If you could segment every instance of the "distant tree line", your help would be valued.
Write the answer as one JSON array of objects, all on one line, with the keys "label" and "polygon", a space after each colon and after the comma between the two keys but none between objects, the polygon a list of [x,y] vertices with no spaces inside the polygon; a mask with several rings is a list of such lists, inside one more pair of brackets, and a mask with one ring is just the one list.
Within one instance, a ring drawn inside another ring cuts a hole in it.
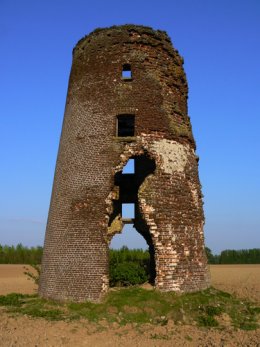
[{"label": "distant tree line", "polygon": [[[43,247],[39,246],[35,247],[27,247],[20,244],[14,246],[0,245],[0,264],[40,264],[41,262]],[[260,264],[260,248],[236,250],[224,250],[218,255],[214,255],[210,249],[211,248],[206,247],[206,253],[209,264]],[[125,246],[118,250],[110,249],[110,268],[116,266],[120,263],[133,262],[138,263],[142,266],[147,267],[149,263],[149,255],[148,251],[134,249],[130,250]]]},{"label": "distant tree line", "polygon": [[138,249],[128,249],[128,246],[124,246],[119,249],[110,249],[110,261],[111,265],[116,265],[123,262],[136,262],[136,261],[145,265],[150,262],[149,261],[150,257],[148,250]]},{"label": "distant tree line", "polygon": [[0,243],[0,264],[40,264],[41,262],[43,247],[38,246],[36,247],[29,247],[23,246],[20,242],[17,246],[13,246],[1,245]]},{"label": "distant tree line", "polygon": [[251,249],[233,250],[226,250],[222,251],[219,255],[213,255],[211,250],[207,247],[206,248],[206,252],[209,264],[260,264],[260,248]]}]

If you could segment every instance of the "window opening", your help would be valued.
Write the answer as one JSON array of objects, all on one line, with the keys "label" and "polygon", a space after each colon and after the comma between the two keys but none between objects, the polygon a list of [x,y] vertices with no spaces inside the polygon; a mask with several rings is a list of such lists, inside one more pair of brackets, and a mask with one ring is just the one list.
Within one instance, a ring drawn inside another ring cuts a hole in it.
[{"label": "window opening", "polygon": [[135,164],[134,159],[129,159],[126,165],[123,167],[122,174],[134,174],[135,172]]},{"label": "window opening", "polygon": [[117,117],[117,136],[120,137],[125,137],[134,136],[135,120],[135,116],[133,115],[120,115],[118,116]]},{"label": "window opening", "polygon": [[125,219],[134,219],[135,217],[135,204],[133,203],[123,203],[122,206],[122,218]]},{"label": "window opening", "polygon": [[132,73],[130,64],[125,64],[123,65],[122,74],[122,78],[125,79],[132,79]]}]

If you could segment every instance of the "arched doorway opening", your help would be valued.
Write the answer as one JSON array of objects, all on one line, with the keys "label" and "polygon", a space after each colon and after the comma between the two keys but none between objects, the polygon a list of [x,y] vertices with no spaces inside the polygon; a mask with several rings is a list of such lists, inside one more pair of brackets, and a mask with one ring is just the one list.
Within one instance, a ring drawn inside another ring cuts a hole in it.
[{"label": "arched doorway opening", "polygon": [[[154,159],[150,158],[148,154],[145,154],[133,156],[129,159],[123,170],[116,173],[114,179],[114,191],[116,192],[114,195],[112,212],[110,216],[108,228],[110,232],[110,241],[115,234],[122,233],[122,229],[132,227],[132,233],[135,229],[143,238],[147,245],[150,257],[149,266],[149,283],[154,284],[156,276],[155,259],[155,251],[151,234],[150,235],[149,227],[146,222],[139,204],[138,193],[140,188],[148,176],[154,173],[156,167]],[[141,248],[138,244],[133,248]],[[123,245],[128,247],[128,244]]]}]

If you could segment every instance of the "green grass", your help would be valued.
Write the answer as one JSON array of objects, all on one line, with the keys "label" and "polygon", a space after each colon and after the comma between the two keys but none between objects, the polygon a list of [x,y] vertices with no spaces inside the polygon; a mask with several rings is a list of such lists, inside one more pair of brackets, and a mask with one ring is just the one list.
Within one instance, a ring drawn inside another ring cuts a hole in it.
[{"label": "green grass", "polygon": [[40,298],[36,295],[28,295],[12,293],[5,296],[1,295],[0,298],[0,306],[6,306],[8,312],[25,314],[34,317],[40,317],[45,318],[49,320],[60,320],[65,318],[63,311],[59,308],[54,308],[58,303],[51,302]]},{"label": "green grass", "polygon": [[12,293],[5,296],[1,295],[0,298],[0,306],[5,306],[20,307],[25,303],[27,298],[31,298],[33,296],[28,295],[13,293]]},{"label": "green grass", "polygon": [[[224,313],[230,317],[231,325],[236,328],[247,330],[252,330],[258,327],[257,321],[260,312],[260,308],[251,302],[240,300],[230,294],[211,288],[204,291],[179,295],[175,293],[162,293],[155,290],[147,290],[137,287],[131,287],[110,291],[102,303],[97,304],[88,302],[84,303],[69,303],[63,304],[40,298],[34,295],[11,294],[4,296],[0,296],[0,306],[3,306],[7,312],[19,314],[24,314],[34,317],[39,317],[51,320],[73,320],[83,318],[96,323],[104,319],[109,323],[116,322],[120,325],[125,325],[129,323],[134,323],[139,326],[146,323],[157,325],[167,325],[169,319],[178,324],[194,324],[194,322],[199,326],[221,328],[221,315]],[[156,335],[151,338],[158,338]]]}]

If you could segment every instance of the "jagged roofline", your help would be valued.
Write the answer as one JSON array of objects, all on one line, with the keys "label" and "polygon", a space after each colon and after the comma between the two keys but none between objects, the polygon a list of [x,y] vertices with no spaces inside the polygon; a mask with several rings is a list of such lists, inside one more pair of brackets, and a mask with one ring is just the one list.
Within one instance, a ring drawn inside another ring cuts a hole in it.
[{"label": "jagged roofline", "polygon": [[159,38],[163,38],[162,37],[170,43],[172,43],[171,40],[166,31],[157,29],[157,30],[153,29],[152,27],[140,25],[130,24],[126,24],[124,25],[114,25],[110,27],[98,28],[97,28],[88,34],[78,41],[75,47],[79,45],[82,41],[86,40],[84,39],[103,32],[109,32],[110,30],[115,31],[119,31],[119,32],[123,30],[128,31],[135,31],[141,34],[147,34],[152,35]]},{"label": "jagged roofline", "polygon": [[168,35],[166,31],[160,30],[156,30],[150,27],[146,26],[130,24],[123,25],[116,25],[109,27],[102,28],[98,28],[86,35],[81,39],[76,44],[73,49],[73,53],[86,41],[96,37],[101,34],[105,34],[109,36],[110,33],[131,32],[135,32],[141,34],[139,35],[145,34],[150,36],[162,43],[164,40],[164,45],[166,50],[173,56],[178,56],[180,60],[180,64],[184,64],[184,60],[177,49],[173,45],[171,39]]}]

